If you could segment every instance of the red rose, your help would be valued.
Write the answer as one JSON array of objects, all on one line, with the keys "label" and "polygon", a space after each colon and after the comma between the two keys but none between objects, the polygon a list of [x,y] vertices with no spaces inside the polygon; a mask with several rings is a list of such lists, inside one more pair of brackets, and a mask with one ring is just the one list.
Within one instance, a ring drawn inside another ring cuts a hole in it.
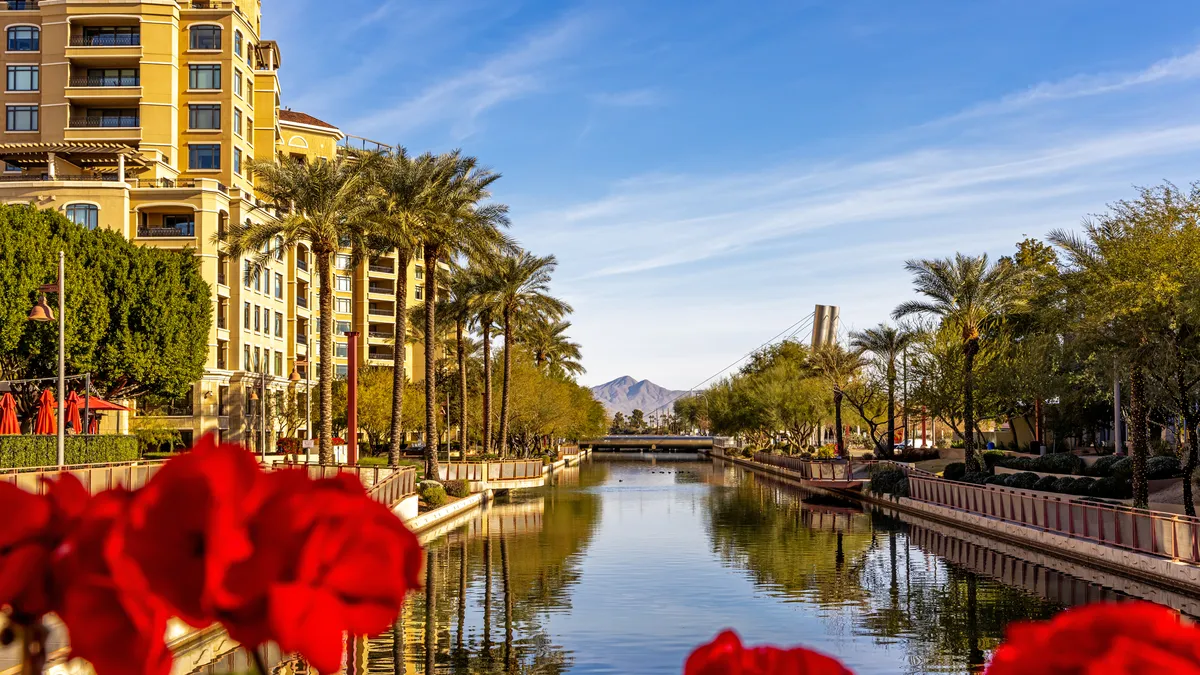
[{"label": "red rose", "polygon": [[54,575],[60,590],[56,611],[68,628],[72,654],[90,662],[99,675],[166,675],[171,672],[172,654],[165,644],[164,635],[170,614],[165,605],[140,584],[140,578],[118,579],[113,577],[113,568],[123,566],[110,564],[111,557],[119,554],[111,544],[110,534],[121,521],[133,495],[123,489],[103,493],[91,500],[88,511],[63,543],[54,565]]},{"label": "red rose", "polygon": [[343,634],[374,635],[385,631],[398,616],[408,591],[420,585],[421,550],[416,538],[389,509],[369,498],[357,476],[343,473],[336,478],[313,481],[300,471],[279,471],[267,476],[264,504],[249,526],[256,551],[249,560],[232,566],[226,579],[225,598],[240,598],[241,604],[224,608],[224,622],[234,639],[253,646],[274,639],[284,652],[295,651],[305,656],[320,672],[336,672],[342,663]]},{"label": "red rose", "polygon": [[1063,612],[1049,622],[1016,624],[1008,629],[1007,640],[996,652],[986,673],[992,675],[1145,675],[1164,673],[1175,675],[1200,675],[1200,629],[1183,621],[1175,611],[1146,601],[1083,606]]},{"label": "red rose", "polygon": [[216,607],[226,603],[221,584],[229,565],[249,558],[255,549],[248,536],[247,523],[257,506],[254,497],[262,492],[257,488],[265,475],[250,452],[237,445],[217,445],[214,434],[205,436],[193,450],[168,462],[131,500],[127,521],[117,534],[121,551],[136,567],[124,571],[131,574],[141,572],[150,590],[162,597],[180,618],[195,626],[206,626],[216,619]]},{"label": "red rose", "polygon": [[852,675],[851,671],[835,659],[813,651],[802,648],[782,649],[768,646],[746,649],[733,631],[725,631],[712,642],[695,650],[687,660],[684,675]]},{"label": "red rose", "polygon": [[8,605],[17,622],[32,622],[53,609],[53,595],[54,585],[50,567],[51,558],[70,529],[75,518],[86,509],[89,498],[85,488],[74,476],[64,475],[59,481],[46,483],[48,490],[45,496],[34,495],[7,483],[0,483],[0,514],[6,514],[0,522],[0,606]]}]

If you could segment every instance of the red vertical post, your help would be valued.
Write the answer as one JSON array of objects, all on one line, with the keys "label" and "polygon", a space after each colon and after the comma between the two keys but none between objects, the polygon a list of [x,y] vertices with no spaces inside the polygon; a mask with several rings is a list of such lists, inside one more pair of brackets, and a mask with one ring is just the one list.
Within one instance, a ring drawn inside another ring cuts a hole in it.
[{"label": "red vertical post", "polygon": [[347,402],[348,406],[347,417],[347,461],[350,466],[357,466],[358,456],[357,442],[358,436],[357,398],[358,392],[358,332],[352,331],[346,333],[348,344],[348,385]]}]

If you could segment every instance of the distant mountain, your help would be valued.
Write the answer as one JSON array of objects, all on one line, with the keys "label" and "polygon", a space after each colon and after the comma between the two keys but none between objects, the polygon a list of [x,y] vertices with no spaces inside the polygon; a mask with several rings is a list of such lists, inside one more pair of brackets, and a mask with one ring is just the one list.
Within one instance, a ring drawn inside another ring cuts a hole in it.
[{"label": "distant mountain", "polygon": [[689,392],[668,390],[647,380],[638,381],[627,376],[590,389],[595,398],[604,405],[610,414],[620,412],[628,416],[634,409],[639,409],[646,413],[668,405],[687,394]]}]

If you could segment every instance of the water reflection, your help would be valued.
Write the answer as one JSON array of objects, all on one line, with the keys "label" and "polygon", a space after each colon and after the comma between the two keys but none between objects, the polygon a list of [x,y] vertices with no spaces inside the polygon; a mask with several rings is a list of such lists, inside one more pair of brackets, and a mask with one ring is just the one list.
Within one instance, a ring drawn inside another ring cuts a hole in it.
[{"label": "water reflection", "polygon": [[412,597],[392,632],[359,647],[352,673],[547,673],[679,673],[687,652],[725,627],[736,627],[749,641],[808,645],[840,656],[858,673],[978,673],[1012,620],[1047,618],[1069,603],[1121,597],[1105,586],[1017,556],[925,522],[916,523],[852,502],[814,493],[728,465],[669,456],[626,455],[592,462],[560,478],[554,487],[515,496],[438,533],[427,543],[428,585]]}]

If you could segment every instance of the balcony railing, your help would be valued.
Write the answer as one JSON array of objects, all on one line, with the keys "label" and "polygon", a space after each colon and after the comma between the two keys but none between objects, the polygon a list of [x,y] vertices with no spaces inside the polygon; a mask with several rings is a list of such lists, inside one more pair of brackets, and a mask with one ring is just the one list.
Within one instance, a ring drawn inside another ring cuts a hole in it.
[{"label": "balcony railing", "polygon": [[135,87],[140,86],[140,76],[74,76],[70,78],[69,86],[74,87],[98,88],[111,87]]},{"label": "balcony railing", "polygon": [[369,308],[369,315],[382,316],[394,316],[395,314],[393,309]]},{"label": "balcony railing", "polygon": [[297,306],[308,309],[308,302],[307,298],[302,295],[297,298]]},{"label": "balcony railing", "polygon": [[369,267],[370,271],[374,272],[391,273],[395,272],[395,265],[388,265],[370,264]]},{"label": "balcony railing", "polygon": [[137,33],[126,34],[107,34],[87,36],[80,35],[71,37],[68,44],[73,47],[118,47],[141,46],[141,35]]},{"label": "balcony railing", "polygon": [[195,236],[194,226],[188,226],[184,227],[138,227],[138,237],[179,238],[190,238]]},{"label": "balcony railing", "polygon": [[299,270],[307,272],[309,269],[308,261],[304,258],[300,258],[297,262],[297,266]]},{"label": "balcony railing", "polygon": [[7,10],[37,10],[39,5],[39,0],[5,0],[0,3],[0,9]]},{"label": "balcony railing", "polygon": [[70,126],[73,128],[138,128],[140,125],[140,117],[135,115],[129,116],[78,116],[70,118]]},{"label": "balcony railing", "polygon": [[40,174],[0,175],[0,182],[60,181],[85,182],[118,182],[118,176],[109,174],[91,174],[87,175],[59,174],[53,177],[45,173]]},{"label": "balcony railing", "polygon": [[379,294],[393,294],[394,290],[393,288],[378,286],[369,286],[369,292]]},{"label": "balcony railing", "polygon": [[[218,313],[217,318],[217,329],[228,329],[228,321],[225,314],[221,313]],[[219,278],[218,280],[219,283],[223,283]]]},{"label": "balcony railing", "polygon": [[381,339],[389,339],[394,337],[394,333],[385,331],[370,331],[368,335],[370,338]]},{"label": "balcony railing", "polygon": [[234,9],[236,3],[226,0],[192,0],[185,4],[185,8],[196,9],[210,9],[208,10]]}]

